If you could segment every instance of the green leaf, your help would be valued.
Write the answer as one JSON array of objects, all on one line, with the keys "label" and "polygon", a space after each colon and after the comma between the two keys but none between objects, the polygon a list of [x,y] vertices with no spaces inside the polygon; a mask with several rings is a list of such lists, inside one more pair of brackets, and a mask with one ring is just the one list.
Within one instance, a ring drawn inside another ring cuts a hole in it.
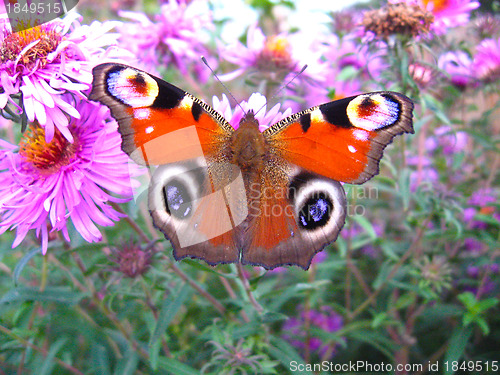
[{"label": "green leaf", "polygon": [[264,315],[262,317],[262,322],[265,323],[272,323],[278,321],[282,321],[288,319],[288,316],[284,314],[277,312],[272,312],[271,311],[264,313]]},{"label": "green leaf", "polygon": [[297,283],[296,285],[296,289],[299,290],[320,290],[326,286],[332,283],[331,280],[315,280],[317,281],[306,283]]},{"label": "green leaf", "polygon": [[189,266],[199,270],[229,279],[233,279],[237,278],[236,274],[230,274],[218,272],[212,267],[211,267],[199,262],[200,261],[195,261],[191,259],[183,259],[181,263],[184,264],[188,264]]},{"label": "green leaf", "polygon": [[[280,361],[286,368],[290,368],[293,363],[297,365],[304,364],[304,360],[298,353],[289,343],[282,339],[272,336],[270,338],[270,344],[268,348],[267,348],[272,357]],[[301,372],[301,375],[314,375],[310,372],[305,370]]]},{"label": "green leaf", "polygon": [[479,311],[482,312],[487,310],[495,306],[499,303],[499,300],[496,298],[489,298],[481,301],[477,304],[478,306]]},{"label": "green leaf", "polygon": [[52,372],[53,368],[55,364],[53,360],[60,349],[64,346],[67,341],[67,338],[60,338],[62,339],[57,340],[50,348],[46,357],[42,365],[37,371],[36,373],[40,375],[50,375]]},{"label": "green leaf", "polygon": [[[454,331],[451,337],[446,354],[445,353],[444,361],[448,361],[449,364],[453,361],[459,361],[462,357],[464,353],[467,344],[471,336],[473,331],[472,326],[462,327],[464,326],[457,326]],[[450,375],[454,373],[450,365],[449,367],[444,369],[444,375]]]},{"label": "green leaf", "polygon": [[109,356],[107,352],[106,347],[96,342],[93,342],[91,348],[91,354],[92,368],[96,374],[105,375],[111,375],[110,369]]},{"label": "green leaf", "polygon": [[407,169],[403,169],[400,174],[399,176],[398,183],[403,203],[403,207],[405,211],[409,208],[410,202],[410,171]]},{"label": "green leaf", "polygon": [[17,286],[19,277],[22,271],[26,265],[36,254],[41,253],[42,250],[40,246],[40,248],[35,248],[30,251],[22,257],[18,263],[17,263],[13,272],[13,277],[14,285]]},{"label": "green leaf", "polygon": [[[233,339],[237,340],[241,338],[246,338],[252,336],[261,332],[262,328],[262,324],[260,321],[254,320],[247,323],[234,328],[232,335]],[[223,341],[223,336],[219,338],[219,340]]]},{"label": "green leaf", "polygon": [[199,371],[187,365],[182,363],[175,359],[171,358],[159,358],[158,364],[161,369],[166,370],[169,374],[176,375],[199,375]]},{"label": "green leaf", "polygon": [[30,301],[49,302],[55,302],[71,306],[76,304],[87,295],[83,293],[70,291],[66,288],[56,287],[47,287],[44,291],[40,291],[38,287],[16,287],[7,292],[0,300],[0,304],[14,303]]},{"label": "green leaf", "polygon": [[415,301],[416,297],[414,293],[403,293],[397,300],[394,305],[395,309],[401,309],[405,308],[409,306]]},{"label": "green leaf", "polygon": [[392,341],[387,338],[382,334],[377,333],[370,330],[357,330],[350,333],[349,336],[353,339],[366,343],[379,351],[392,360],[393,354],[397,349],[397,345]]},{"label": "green leaf", "polygon": [[481,317],[475,319],[476,324],[479,326],[485,336],[489,335],[490,331],[490,329],[486,321],[486,320]]},{"label": "green leaf", "polygon": [[386,321],[388,317],[387,313],[383,312],[374,316],[372,323],[372,328],[375,329],[379,327]]},{"label": "green leaf", "polygon": [[152,368],[156,371],[158,368],[158,362],[160,351],[161,346],[161,342],[162,341],[158,340],[153,343],[153,344],[149,346],[149,361]]},{"label": "green leaf", "polygon": [[[347,66],[341,69],[341,70],[338,75],[337,73],[336,80],[339,81],[345,81],[350,80],[357,77],[359,75],[359,71],[354,66],[350,65]],[[354,55],[355,54],[351,54],[349,55]],[[347,56],[349,56],[348,55],[344,55]]]},{"label": "green leaf", "polygon": [[180,308],[190,293],[190,289],[189,285],[185,283],[178,292],[172,293],[164,300],[163,305],[159,314],[157,324],[154,332],[149,342],[149,346],[153,345],[165,332],[168,326],[177,313]]},{"label": "green leaf", "polygon": [[470,292],[466,292],[457,296],[457,299],[461,301],[465,306],[466,308],[470,309],[476,303],[476,299],[474,295]]},{"label": "green leaf", "polygon": [[137,353],[133,350],[129,349],[124,355],[124,356],[117,361],[117,365],[115,368],[114,375],[132,375],[136,374],[139,362],[139,358]]},{"label": "green leaf", "polygon": [[480,221],[490,225],[499,226],[500,226],[500,221],[498,220],[494,217],[490,215],[481,214],[477,213],[479,214],[474,215],[474,220]]}]

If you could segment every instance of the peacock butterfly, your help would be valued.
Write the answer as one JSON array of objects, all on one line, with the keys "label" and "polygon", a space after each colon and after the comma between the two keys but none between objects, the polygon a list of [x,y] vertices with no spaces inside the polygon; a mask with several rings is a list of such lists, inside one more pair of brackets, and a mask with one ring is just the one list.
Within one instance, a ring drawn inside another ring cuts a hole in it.
[{"label": "peacock butterfly", "polygon": [[262,132],[252,110],[245,114],[236,130],[216,111],[199,99],[158,78],[126,65],[106,63],[93,68],[93,86],[89,98],[110,107],[112,116],[117,120],[122,138],[122,148],[138,165],[157,166],[150,183],[148,202],[154,224],[171,242],[175,259],[199,258],[211,265],[236,262],[261,266],[270,269],[283,265],[296,265],[308,270],[314,255],[336,239],[345,222],[346,210],[346,196],[340,181],[352,184],[362,184],[378,173],[383,150],[396,135],[413,132],[412,119],[413,102],[400,93],[386,91],[369,93],[334,101],[305,110],[283,119]]}]

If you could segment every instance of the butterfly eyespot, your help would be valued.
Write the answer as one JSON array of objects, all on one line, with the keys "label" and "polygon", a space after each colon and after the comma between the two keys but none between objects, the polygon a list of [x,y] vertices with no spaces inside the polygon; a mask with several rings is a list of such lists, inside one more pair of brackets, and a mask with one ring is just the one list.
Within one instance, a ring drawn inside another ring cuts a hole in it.
[{"label": "butterfly eyespot", "polygon": [[388,95],[380,94],[367,94],[365,95],[361,95],[351,100],[346,109],[348,118],[352,125],[363,130],[372,131],[381,129],[394,124],[400,118],[401,112],[401,107],[400,103]]},{"label": "butterfly eyespot", "polygon": [[167,185],[163,187],[163,193],[165,204],[165,208],[167,212],[171,215],[180,219],[185,219],[189,217],[192,213],[192,202],[193,200],[186,186],[181,182],[176,180],[172,180]]},{"label": "butterfly eyespot", "polygon": [[112,96],[118,99],[127,105],[135,108],[140,107],[147,107],[152,105],[159,93],[159,88],[157,82],[147,74],[130,68],[110,70],[107,76],[107,89]]},{"label": "butterfly eyespot", "polygon": [[288,196],[295,208],[295,215],[298,227],[302,230],[312,233],[320,232],[325,233],[337,233],[340,229],[339,224],[344,222],[346,208],[345,194],[341,185],[336,181],[329,180],[307,173],[300,173],[291,180],[289,187]]},{"label": "butterfly eyespot", "polygon": [[331,216],[333,207],[333,203],[328,195],[323,192],[319,192],[308,198],[300,209],[298,220],[301,227],[307,230],[314,230],[327,224]]},{"label": "butterfly eyespot", "polygon": [[155,171],[150,185],[149,198],[149,210],[171,216],[180,220],[186,220],[193,214],[195,202],[202,196],[201,190],[202,182],[205,177],[204,168],[200,168],[198,164],[194,163],[190,164],[179,164],[164,165],[160,167]]}]

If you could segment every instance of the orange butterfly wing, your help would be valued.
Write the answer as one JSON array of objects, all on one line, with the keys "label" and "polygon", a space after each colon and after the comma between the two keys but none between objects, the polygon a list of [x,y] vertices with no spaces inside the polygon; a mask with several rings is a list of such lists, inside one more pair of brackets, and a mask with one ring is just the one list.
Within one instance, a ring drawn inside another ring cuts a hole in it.
[{"label": "orange butterfly wing", "polygon": [[404,133],[413,133],[412,120],[413,103],[406,96],[392,92],[377,92],[346,98],[321,105],[296,114],[279,122],[263,133],[271,146],[283,158],[293,164],[331,179],[354,184],[363,183],[378,173],[378,167],[384,149],[396,135]]}]

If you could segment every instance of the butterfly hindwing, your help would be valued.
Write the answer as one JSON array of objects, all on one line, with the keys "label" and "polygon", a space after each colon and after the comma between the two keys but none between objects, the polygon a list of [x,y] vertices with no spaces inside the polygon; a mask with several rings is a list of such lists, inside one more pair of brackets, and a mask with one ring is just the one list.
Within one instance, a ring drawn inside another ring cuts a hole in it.
[{"label": "butterfly hindwing", "polygon": [[[157,168],[153,175],[150,185],[148,201],[150,212],[155,226],[166,235],[172,244],[174,258],[178,260],[188,257],[202,259],[211,264],[236,262],[239,258],[239,253],[232,235],[235,218],[230,216],[232,212],[228,206],[224,189],[213,185],[202,159],[187,161],[163,165]],[[236,186],[239,180],[235,178],[235,182],[227,181],[227,185],[240,193],[245,190],[243,186]]]},{"label": "butterfly hindwing", "polygon": [[314,255],[336,239],[345,222],[346,208],[346,200],[344,191],[340,183],[289,165],[285,180],[276,180],[277,171],[269,169],[263,173],[263,184],[254,208],[250,212],[250,216],[247,247],[243,248],[241,259],[244,264],[260,265],[268,269],[283,265],[296,265],[304,269],[308,269]]},{"label": "butterfly hindwing", "polygon": [[298,113],[282,120],[266,130],[264,134],[272,149],[284,159],[307,170],[334,180],[355,184],[362,184],[378,173],[378,166],[384,149],[396,135],[404,133],[413,133],[412,120],[413,103],[406,96],[392,92],[375,92],[346,98],[321,105]]}]

